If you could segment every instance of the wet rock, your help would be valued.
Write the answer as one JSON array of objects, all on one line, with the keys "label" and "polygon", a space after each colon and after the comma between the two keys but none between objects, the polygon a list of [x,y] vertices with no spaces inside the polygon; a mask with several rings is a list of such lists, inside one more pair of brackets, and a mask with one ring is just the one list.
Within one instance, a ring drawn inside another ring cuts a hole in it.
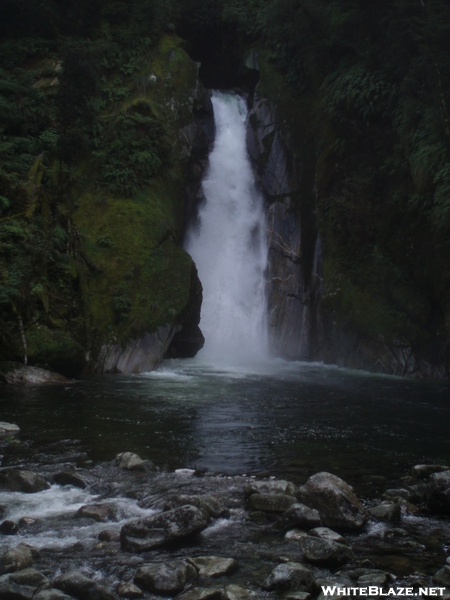
[{"label": "wet rock", "polygon": [[270,494],[260,493],[251,495],[247,502],[247,508],[257,511],[283,513],[294,504],[296,503],[296,497],[278,493],[280,494]]},{"label": "wet rock", "polygon": [[10,436],[18,435],[20,432],[20,428],[18,425],[10,423],[4,422],[0,422],[0,438]]},{"label": "wet rock", "polygon": [[295,528],[299,528],[307,530],[321,526],[321,521],[319,512],[304,505],[305,504],[295,503],[285,512],[281,516],[276,522],[276,526],[284,530]]},{"label": "wet rock", "polygon": [[17,491],[25,493],[36,493],[51,488],[50,484],[42,477],[37,473],[31,471],[21,470],[8,470],[0,473],[0,486],[10,491]]},{"label": "wet rock", "polygon": [[322,538],[307,535],[299,541],[299,546],[305,559],[314,564],[323,565],[333,568],[347,563],[353,559],[353,552],[348,545],[342,544]]},{"label": "wet rock", "polygon": [[223,594],[222,600],[243,600],[248,598],[249,596],[247,589],[237,585],[229,585],[225,587]]},{"label": "wet rock", "polygon": [[35,569],[31,568],[27,568],[16,572],[9,575],[9,580],[19,585],[23,585],[32,587],[37,588],[45,584],[49,584],[49,579],[41,573]]},{"label": "wet rock", "polygon": [[449,566],[450,564],[450,555],[448,558],[447,556],[446,562]]},{"label": "wet rock", "polygon": [[412,468],[411,473],[412,476],[418,479],[423,479],[427,478],[433,474],[445,471],[450,470],[450,466],[439,465],[419,464],[421,465],[416,465]]},{"label": "wet rock", "polygon": [[20,528],[25,528],[30,526],[33,525],[38,522],[38,520],[28,517],[23,517],[19,520],[19,524],[18,522]]},{"label": "wet rock", "polygon": [[309,531],[308,535],[321,538],[329,541],[338,543],[348,545],[348,541],[344,537],[330,529],[325,527],[318,527]]},{"label": "wet rock", "polygon": [[313,573],[306,567],[299,563],[290,562],[283,564],[281,564],[274,568],[264,584],[263,588],[270,590],[289,590],[312,591],[315,584]]},{"label": "wet rock", "polygon": [[289,600],[308,600],[311,596],[311,594],[307,592],[290,592],[283,596],[284,599]]},{"label": "wet rock", "polygon": [[177,596],[177,600],[223,600],[222,591],[219,589],[209,589],[198,587]]},{"label": "wet rock", "polygon": [[261,522],[265,521],[267,517],[265,512],[259,511],[252,511],[247,514],[246,517],[248,520],[256,522]]},{"label": "wet rock", "polygon": [[116,590],[117,595],[123,598],[127,598],[131,600],[142,597],[143,593],[141,589],[132,583],[126,582],[122,582],[117,585]]},{"label": "wet rock", "polygon": [[87,484],[81,475],[73,471],[63,471],[56,474],[53,479],[55,483],[62,486],[71,485],[78,488],[83,489],[87,488]]},{"label": "wet rock", "polygon": [[182,507],[141,519],[130,522],[124,525],[121,530],[121,543],[122,549],[137,552],[145,551],[168,543],[174,541],[182,539],[202,531],[208,526],[209,520],[204,515],[202,511],[193,506],[188,505]]},{"label": "wet rock", "polygon": [[18,525],[14,522],[9,520],[4,520],[0,525],[0,534],[7,535],[15,535],[18,533],[19,529]]},{"label": "wet rock", "polygon": [[433,582],[437,584],[438,585],[446,586],[450,586],[450,565],[446,565],[436,573],[433,577]]},{"label": "wet rock", "polygon": [[254,494],[282,494],[291,496],[295,495],[297,488],[293,483],[283,480],[253,480],[245,486],[244,493],[247,498]]},{"label": "wet rock", "polygon": [[420,509],[415,505],[410,502],[409,501],[402,498],[398,498],[396,502],[400,508],[402,514],[413,516],[418,516],[420,513]]},{"label": "wet rock", "polygon": [[138,471],[156,471],[156,466],[150,461],[141,459],[137,454],[130,452],[124,452],[117,455],[115,459],[116,464],[118,468],[123,470]]},{"label": "wet rock", "polygon": [[439,473],[435,473],[430,476],[430,481],[428,485],[426,496],[428,506],[431,511],[437,514],[441,514],[446,515],[450,514],[450,470]]},{"label": "wet rock", "polygon": [[100,541],[105,542],[116,542],[120,541],[120,533],[119,531],[111,530],[104,530],[99,533],[98,538]]},{"label": "wet rock", "polygon": [[14,583],[5,577],[6,578],[0,578],[0,598],[3,600],[32,600],[35,588],[26,586],[21,586]]},{"label": "wet rock", "polygon": [[84,505],[77,511],[76,515],[79,517],[86,517],[91,518],[98,522],[104,522],[116,519],[118,510],[117,506],[108,502],[103,504],[98,504]]},{"label": "wet rock", "polygon": [[293,541],[297,541],[309,534],[306,532],[298,529],[294,529],[289,531],[285,534],[285,539],[287,539]]},{"label": "wet rock", "polygon": [[230,514],[228,507],[226,507],[221,499],[215,496],[201,495],[179,495],[170,499],[166,504],[164,508],[168,510],[180,507],[185,505],[189,505],[197,507],[204,513],[207,518],[228,518]]},{"label": "wet rock", "polygon": [[400,507],[397,503],[385,501],[381,504],[373,508],[368,511],[370,515],[374,518],[379,521],[393,522],[399,520],[401,517],[401,511]]},{"label": "wet rock", "polygon": [[361,575],[357,580],[358,585],[364,586],[371,585],[381,586],[385,585],[388,581],[386,574],[380,571],[374,570],[369,570],[369,571]]},{"label": "wet rock", "polygon": [[356,530],[360,529],[367,519],[367,515],[362,505],[353,492],[353,490],[348,484],[338,477],[329,473],[321,472],[309,478],[307,482],[298,491],[297,496],[299,500],[309,506],[318,510],[321,515],[323,524],[329,527],[345,530]]},{"label": "wet rock", "polygon": [[53,588],[54,589],[43,590],[38,592],[33,598],[33,600],[73,600],[73,597],[69,596],[61,591]]},{"label": "wet rock", "polygon": [[399,498],[409,499],[410,497],[410,493],[407,489],[401,488],[397,488],[399,489],[389,489],[384,492],[383,496],[382,496],[384,500],[391,500]]},{"label": "wet rock", "polygon": [[34,558],[31,550],[23,544],[19,544],[19,545],[6,551],[1,557],[0,566],[0,574],[9,573],[22,570],[31,567],[34,562]]},{"label": "wet rock", "polygon": [[43,369],[35,367],[28,367],[24,368],[24,365],[20,363],[7,361],[9,362],[2,362],[0,366],[0,373],[7,384],[21,384],[25,383],[30,384],[61,383],[71,383],[71,380],[59,374]]},{"label": "wet rock", "polygon": [[197,577],[197,569],[186,561],[178,560],[171,562],[156,564],[140,567],[136,573],[133,581],[142,589],[162,595],[174,595],[180,593],[188,583]]},{"label": "wet rock", "polygon": [[71,596],[73,596],[81,600],[117,600],[117,596],[101,585],[97,582],[85,576],[78,572],[73,571],[60,576],[54,581],[54,587]]},{"label": "wet rock", "polygon": [[224,558],[212,556],[203,556],[201,557],[189,558],[188,560],[197,570],[200,575],[206,577],[215,577],[232,574],[239,566],[237,560],[230,558]]}]

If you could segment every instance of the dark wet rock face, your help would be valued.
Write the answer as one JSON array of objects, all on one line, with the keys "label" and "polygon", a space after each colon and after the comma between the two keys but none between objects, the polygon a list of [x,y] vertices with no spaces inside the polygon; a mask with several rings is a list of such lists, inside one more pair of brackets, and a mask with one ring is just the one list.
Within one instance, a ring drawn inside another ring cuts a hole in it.
[{"label": "dark wet rock face", "polygon": [[148,591],[163,595],[172,595],[177,594],[183,590],[188,583],[197,577],[197,571],[194,566],[184,561],[170,561],[172,562],[149,565],[139,568],[134,578],[134,582],[141,588]]},{"label": "dark wet rock face", "polygon": [[426,494],[428,506],[431,511],[437,514],[450,515],[450,469],[439,473],[435,473],[431,475]]},{"label": "dark wet rock face", "polygon": [[28,568],[32,566],[34,562],[33,552],[23,544],[19,544],[19,545],[6,551],[1,557],[0,566],[0,574],[10,573]]},{"label": "dark wet rock face", "polygon": [[401,509],[399,504],[394,502],[389,502],[387,501],[373,508],[368,511],[370,516],[380,521],[386,521],[391,522],[400,520],[401,516]]},{"label": "dark wet rock face", "polygon": [[209,521],[204,515],[202,511],[195,507],[188,505],[146,518],[133,521],[123,526],[121,532],[121,545],[124,550],[135,552],[147,551],[174,541],[180,540],[200,532],[204,530],[207,526]]},{"label": "dark wet rock face", "polygon": [[254,494],[247,500],[247,506],[249,510],[268,512],[283,513],[293,505],[296,501],[295,497],[284,494]]},{"label": "dark wet rock face", "polygon": [[299,542],[299,546],[305,559],[310,562],[315,564],[324,565],[333,568],[343,565],[351,561],[353,557],[353,553],[349,546],[327,539],[313,536],[304,536]]},{"label": "dark wet rock face", "polygon": [[284,480],[262,480],[260,481],[256,480],[248,483],[245,487],[244,492],[246,497],[249,497],[254,494],[280,494],[294,496],[297,490],[296,486],[292,483]]},{"label": "dark wet rock face", "polygon": [[115,460],[116,464],[119,469],[134,471],[152,471],[156,470],[155,465],[150,461],[141,459],[137,454],[130,452],[124,452],[117,455]]},{"label": "dark wet rock face", "polygon": [[319,512],[304,505],[299,503],[294,503],[285,513],[284,512],[276,523],[279,528],[285,530],[296,528],[308,530],[318,527],[322,524]]},{"label": "dark wet rock face", "polygon": [[323,472],[312,476],[308,480],[298,491],[297,496],[303,503],[318,510],[322,518],[322,521],[326,526],[343,530],[357,530],[361,528],[367,519],[367,515],[365,509],[355,495],[352,488],[348,484],[338,477],[328,473]]},{"label": "dark wet rock face", "polygon": [[312,571],[302,564],[293,562],[287,562],[289,563],[279,565],[274,569],[267,579],[264,585],[265,588],[271,590],[293,590],[312,591],[315,583]]},{"label": "dark wet rock face", "polygon": [[87,483],[80,475],[75,472],[71,471],[62,471],[54,475],[53,481],[57,484],[62,486],[69,485],[83,489],[87,488]]},{"label": "dark wet rock face", "polygon": [[4,520],[0,525],[0,534],[5,535],[15,535],[19,532],[19,528],[17,524],[15,522],[8,520]]},{"label": "dark wet rock face", "polygon": [[31,471],[21,470],[11,470],[7,471],[0,472],[0,487],[12,491],[17,491],[27,493],[35,493],[51,488],[50,484],[42,477],[37,473]]},{"label": "dark wet rock face", "polygon": [[81,506],[77,513],[77,517],[84,517],[93,519],[98,522],[105,522],[115,520],[117,516],[118,511],[117,506],[111,503],[105,503],[101,504],[96,504]]},{"label": "dark wet rock face", "polygon": [[69,572],[57,578],[54,583],[54,586],[63,592],[80,600],[117,600],[117,596],[95,581],[78,572]]},{"label": "dark wet rock face", "polygon": [[231,558],[224,558],[213,556],[203,556],[199,557],[187,559],[197,570],[200,576],[205,577],[219,577],[225,575],[229,575],[235,572],[239,565],[235,559]]}]

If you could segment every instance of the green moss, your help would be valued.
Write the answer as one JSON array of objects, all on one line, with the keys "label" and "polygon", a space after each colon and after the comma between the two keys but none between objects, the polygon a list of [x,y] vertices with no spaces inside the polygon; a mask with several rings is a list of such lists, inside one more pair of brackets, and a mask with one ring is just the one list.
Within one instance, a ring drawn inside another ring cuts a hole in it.
[{"label": "green moss", "polygon": [[64,322],[54,323],[61,328],[51,330],[47,326],[39,325],[34,325],[29,328],[26,333],[28,350],[28,361],[30,365],[52,370],[70,377],[72,377],[80,375],[85,363],[85,351],[83,347],[74,340],[71,333],[68,329],[68,324]]}]

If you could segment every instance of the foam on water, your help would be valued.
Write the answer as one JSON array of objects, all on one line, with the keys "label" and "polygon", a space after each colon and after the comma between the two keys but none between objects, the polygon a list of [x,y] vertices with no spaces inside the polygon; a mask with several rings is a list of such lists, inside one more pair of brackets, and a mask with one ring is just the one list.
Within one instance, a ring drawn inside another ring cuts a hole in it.
[{"label": "foam on water", "polygon": [[186,248],[195,261],[203,287],[203,300],[200,326],[205,336],[205,346],[199,355],[204,362],[216,365],[258,363],[268,356],[267,317],[264,276],[267,260],[266,226],[262,199],[255,186],[254,178],[246,148],[246,121],[247,110],[244,100],[235,94],[216,92],[213,97],[216,132],[215,144],[209,158],[209,168],[203,183],[203,189],[206,201],[199,211],[199,226],[189,231]]}]

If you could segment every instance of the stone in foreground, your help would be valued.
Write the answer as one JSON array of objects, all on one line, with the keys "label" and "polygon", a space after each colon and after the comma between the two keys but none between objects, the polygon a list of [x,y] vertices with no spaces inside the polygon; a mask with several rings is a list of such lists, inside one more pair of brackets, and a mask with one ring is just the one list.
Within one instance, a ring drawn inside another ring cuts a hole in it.
[{"label": "stone in foreground", "polygon": [[325,527],[318,527],[309,531],[308,535],[315,537],[319,537],[319,538],[338,543],[348,545],[348,541],[344,537],[330,529]]},{"label": "stone in foreground", "polygon": [[325,472],[321,472],[309,478],[307,482],[298,491],[297,496],[301,502],[319,511],[321,515],[323,524],[331,528],[335,528],[345,530],[357,530],[361,528],[367,519],[367,515],[362,505],[353,492],[353,490],[347,483],[337,476]]},{"label": "stone in foreground", "polygon": [[19,585],[24,585],[36,588],[49,583],[49,579],[41,573],[35,569],[31,568],[28,568],[15,572],[9,575],[9,580]]},{"label": "stone in foreground", "polygon": [[412,476],[418,479],[423,479],[427,478],[433,474],[436,473],[445,471],[450,470],[449,466],[442,465],[438,465],[420,464],[421,465],[416,465],[412,468],[411,473]]},{"label": "stone in foreground", "polygon": [[53,588],[54,589],[43,590],[37,593],[33,598],[33,600],[73,600],[73,598],[67,595],[61,591],[57,589]]},{"label": "stone in foreground", "polygon": [[247,498],[254,494],[281,494],[293,496],[297,490],[296,486],[292,483],[284,480],[256,480],[250,482],[245,486],[244,493]]},{"label": "stone in foreground", "polygon": [[279,528],[285,531],[290,529],[297,528],[307,530],[321,526],[321,521],[319,512],[300,503],[295,503],[285,512],[281,515],[276,524]]},{"label": "stone in foreground", "polygon": [[400,520],[401,516],[401,510],[399,505],[395,502],[390,502],[386,501],[381,504],[373,508],[368,511],[371,516],[379,521],[394,522],[392,521]]},{"label": "stone in foreground", "polygon": [[327,566],[333,568],[348,563],[353,557],[352,549],[349,546],[322,538],[310,536],[305,536],[299,542],[299,546],[303,554],[305,559],[314,564]]},{"label": "stone in foreground", "polygon": [[117,455],[115,459],[116,464],[119,469],[133,471],[155,471],[156,469],[155,465],[150,461],[141,459],[137,454],[130,452],[124,452]]},{"label": "stone in foreground", "polygon": [[121,543],[122,549],[134,552],[140,552],[150,550],[168,543],[179,540],[201,532],[208,526],[209,521],[205,516],[202,511],[195,507],[188,505],[165,512],[154,515],[146,518],[135,520],[124,525],[121,530]]},{"label": "stone in foreground", "polygon": [[3,437],[17,435],[20,433],[20,429],[18,425],[10,423],[4,422],[0,422],[0,438]]},{"label": "stone in foreground", "polygon": [[2,556],[0,563],[0,574],[16,572],[31,567],[34,562],[32,551],[27,547],[21,544],[6,551]]},{"label": "stone in foreground", "polygon": [[87,483],[81,476],[81,475],[73,471],[63,471],[56,474],[53,479],[55,483],[62,486],[71,485],[78,488],[83,489],[87,488]]},{"label": "stone in foreground", "polygon": [[206,517],[217,518],[225,518],[229,517],[230,513],[229,509],[224,504],[220,498],[210,495],[179,495],[171,498],[167,503],[165,507],[165,510],[177,508],[184,505],[191,505],[196,507],[203,511]]},{"label": "stone in foreground", "polygon": [[276,566],[265,582],[264,587],[269,590],[289,590],[312,591],[315,584],[313,573],[306,567],[299,563],[290,562]]},{"label": "stone in foreground", "polygon": [[188,583],[197,577],[197,571],[192,565],[185,561],[179,560],[166,563],[156,564],[140,567],[136,573],[134,581],[138,586],[145,590],[163,595],[174,595],[180,593]]},{"label": "stone in foreground", "polygon": [[222,600],[246,600],[249,596],[248,590],[240,586],[231,584],[225,587],[223,594]]},{"label": "stone in foreground", "polygon": [[195,588],[182,594],[177,596],[177,600],[223,600],[223,595],[221,590],[217,589],[208,589],[198,587],[200,588]]},{"label": "stone in foreground", "polygon": [[68,595],[73,596],[82,600],[117,600],[117,596],[95,581],[85,576],[78,572],[69,572],[57,578],[54,583],[55,587]]},{"label": "stone in foreground", "polygon": [[117,513],[118,511],[117,506],[111,503],[104,503],[102,504],[98,504],[84,505],[77,511],[76,515],[79,517],[84,517],[91,518],[98,522],[105,522],[117,519]]},{"label": "stone in foreground", "polygon": [[32,600],[34,593],[36,588],[31,587],[27,586],[21,586],[16,584],[10,580],[6,577],[0,579],[0,598],[3,600]]},{"label": "stone in foreground", "polygon": [[26,493],[37,493],[50,488],[50,484],[42,477],[37,473],[25,470],[15,470],[14,469],[0,473],[0,486],[10,491],[16,491]]},{"label": "stone in foreground", "polygon": [[116,590],[117,595],[122,598],[126,598],[130,600],[135,600],[133,599],[142,598],[143,594],[142,590],[137,586],[132,583],[126,582],[122,582],[117,585]]},{"label": "stone in foreground", "polygon": [[429,509],[436,514],[450,515],[450,470],[449,470],[431,475],[426,494],[427,502]]},{"label": "stone in foreground", "polygon": [[187,559],[197,569],[200,576],[209,577],[215,577],[232,574],[238,567],[238,562],[232,558],[224,558],[212,556],[204,556]]},{"label": "stone in foreground", "polygon": [[450,585],[450,565],[446,565],[436,573],[433,577],[433,581],[435,584],[444,586],[449,587]]},{"label": "stone in foreground", "polygon": [[248,499],[247,506],[248,509],[255,511],[283,513],[296,502],[296,497],[282,494],[261,494],[254,494]]}]

